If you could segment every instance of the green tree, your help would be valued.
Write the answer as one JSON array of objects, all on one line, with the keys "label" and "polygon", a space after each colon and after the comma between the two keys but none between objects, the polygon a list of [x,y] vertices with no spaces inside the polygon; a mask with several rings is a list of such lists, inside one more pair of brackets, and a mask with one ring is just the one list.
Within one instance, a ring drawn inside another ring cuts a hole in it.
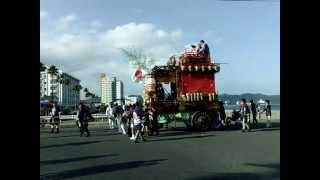
[{"label": "green tree", "polygon": [[[51,77],[52,83],[54,82],[53,78],[56,76],[58,76],[58,68],[55,67],[57,66],[51,65],[48,69],[48,73]],[[53,102],[54,95],[53,91],[54,87],[52,85],[51,90],[52,90],[51,93],[52,100]]]},{"label": "green tree", "polygon": [[40,60],[40,72],[42,72],[46,70],[46,68],[42,62]]},{"label": "green tree", "polygon": [[[42,62],[40,60],[40,79],[41,77],[41,72],[43,72],[47,69],[46,68]],[[40,98],[42,96],[41,92],[42,86],[41,84],[42,80],[40,80]]]},{"label": "green tree", "polygon": [[74,85],[73,88],[74,91],[79,92],[81,91],[83,87],[80,85]]},{"label": "green tree", "polygon": [[88,88],[84,88],[83,92],[84,91],[86,93],[90,92],[89,91]]},{"label": "green tree", "polygon": [[65,85],[70,85],[70,80],[69,79],[65,79],[64,82]]},{"label": "green tree", "polygon": [[49,74],[53,76],[57,76],[58,72],[58,68],[56,66],[52,65],[48,68],[48,74]]},{"label": "green tree", "polygon": [[[80,85],[74,85],[72,89],[77,92],[80,93],[80,91],[84,88]],[[75,108],[76,106],[78,104],[75,104]]]}]

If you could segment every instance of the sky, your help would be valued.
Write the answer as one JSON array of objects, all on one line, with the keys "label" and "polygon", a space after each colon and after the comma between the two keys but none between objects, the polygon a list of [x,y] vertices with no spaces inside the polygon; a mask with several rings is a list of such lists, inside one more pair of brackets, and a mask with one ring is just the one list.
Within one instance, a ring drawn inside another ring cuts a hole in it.
[{"label": "sky", "polygon": [[216,74],[216,85],[219,93],[237,94],[248,93],[262,93],[272,95],[280,94],[280,3],[276,0],[244,1],[186,0],[182,1],[118,0],[40,0],[40,60],[47,65],[55,65],[60,69],[72,75],[81,80],[81,85],[96,94],[101,95],[99,83],[100,73],[105,73],[110,76],[115,76],[124,82],[124,94],[142,94],[143,84],[131,82],[131,76],[135,69],[129,65],[127,58],[121,52],[118,48],[126,48],[132,46],[141,49],[147,54],[155,58],[158,65],[165,64],[170,56],[181,52],[187,44],[197,43],[202,39],[206,41],[210,48],[211,55],[217,63],[222,63],[220,72]]}]

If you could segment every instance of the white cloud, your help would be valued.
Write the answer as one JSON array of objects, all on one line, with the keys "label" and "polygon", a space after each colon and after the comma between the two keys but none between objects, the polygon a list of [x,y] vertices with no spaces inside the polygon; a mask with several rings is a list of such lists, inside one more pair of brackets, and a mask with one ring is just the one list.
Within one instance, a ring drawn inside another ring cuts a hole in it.
[{"label": "white cloud", "polygon": [[92,22],[91,21],[91,26],[97,28],[99,28],[103,26],[103,25],[100,21],[96,20]]},{"label": "white cloud", "polygon": [[128,64],[127,58],[123,56],[118,48],[124,48],[130,46],[134,46],[143,49],[146,53],[150,53],[157,59],[159,64],[163,64],[171,55],[177,52],[177,47],[182,47],[181,40],[182,30],[168,31],[158,28],[156,25],[148,23],[130,23],[118,26],[111,29],[100,30],[94,29],[78,28],[77,32],[73,32],[69,25],[77,19],[76,15],[71,14],[60,19],[55,23],[56,29],[52,28],[50,32],[41,32],[40,39],[40,55],[44,64],[55,64],[63,70],[80,79],[83,85],[94,91],[95,93],[100,95],[99,78],[99,73],[105,73],[119,77],[125,84],[125,93],[141,93],[142,86],[131,82],[130,77],[133,70]]},{"label": "white cloud", "polygon": [[69,28],[72,23],[78,19],[77,15],[73,14],[69,14],[65,16],[60,18],[56,23],[56,28],[59,30],[65,30]]}]

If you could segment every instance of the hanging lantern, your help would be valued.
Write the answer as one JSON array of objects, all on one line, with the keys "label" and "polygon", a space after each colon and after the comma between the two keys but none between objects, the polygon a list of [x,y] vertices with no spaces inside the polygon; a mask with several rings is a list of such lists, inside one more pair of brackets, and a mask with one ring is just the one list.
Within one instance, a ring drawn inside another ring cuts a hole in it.
[{"label": "hanging lantern", "polygon": [[216,72],[217,71],[217,67],[218,66],[214,65],[213,68]]},{"label": "hanging lantern", "polygon": [[181,97],[183,101],[186,101],[186,97],[183,93],[181,96]]},{"label": "hanging lantern", "polygon": [[212,99],[214,102],[215,98],[215,93],[212,93]]},{"label": "hanging lantern", "polygon": [[206,71],[205,70],[205,66],[203,64],[201,67],[202,72]]},{"label": "hanging lantern", "polygon": [[203,101],[203,93],[200,93],[200,100]]}]

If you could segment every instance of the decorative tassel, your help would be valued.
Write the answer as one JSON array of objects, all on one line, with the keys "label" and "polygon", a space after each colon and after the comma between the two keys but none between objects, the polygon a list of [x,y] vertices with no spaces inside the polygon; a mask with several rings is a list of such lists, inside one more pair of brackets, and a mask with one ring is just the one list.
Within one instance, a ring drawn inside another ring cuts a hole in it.
[{"label": "decorative tassel", "polygon": [[200,100],[203,101],[203,93],[200,93]]}]

